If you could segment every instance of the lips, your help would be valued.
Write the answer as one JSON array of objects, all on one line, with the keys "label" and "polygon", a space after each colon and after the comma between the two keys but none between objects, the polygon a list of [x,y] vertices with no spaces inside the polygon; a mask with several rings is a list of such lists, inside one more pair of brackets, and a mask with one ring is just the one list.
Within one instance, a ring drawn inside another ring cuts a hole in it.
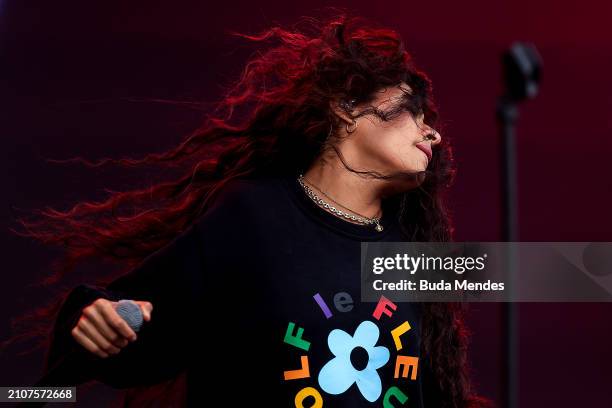
[{"label": "lips", "polygon": [[432,157],[432,151],[430,145],[421,143],[419,143],[415,145],[418,148],[422,151],[427,155],[429,161],[431,161]]}]

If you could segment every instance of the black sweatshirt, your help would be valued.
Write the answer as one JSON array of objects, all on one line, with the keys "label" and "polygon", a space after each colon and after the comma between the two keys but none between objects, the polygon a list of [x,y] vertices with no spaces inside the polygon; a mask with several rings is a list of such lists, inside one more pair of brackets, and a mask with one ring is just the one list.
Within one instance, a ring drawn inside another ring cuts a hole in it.
[{"label": "black sweatshirt", "polygon": [[[402,241],[395,207],[384,203],[383,232],[341,219],[319,207],[305,193],[295,177],[236,178],[225,184],[213,203],[201,217],[167,246],[149,256],[136,268],[104,287],[86,284],[77,286],[66,298],[58,315],[47,362],[49,366],[64,364],[55,372],[65,383],[75,385],[94,379],[117,388],[154,384],[171,379],[186,369],[188,407],[210,406],[214,398],[224,402],[225,406],[307,407],[318,406],[318,400],[328,407],[432,406],[433,396],[427,394],[430,372],[419,352],[421,309],[417,303],[360,302],[360,241]],[[144,324],[136,339],[117,354],[103,359],[87,351],[74,340],[70,333],[84,307],[101,297],[113,300],[129,299],[150,301],[153,305],[151,321]]]}]

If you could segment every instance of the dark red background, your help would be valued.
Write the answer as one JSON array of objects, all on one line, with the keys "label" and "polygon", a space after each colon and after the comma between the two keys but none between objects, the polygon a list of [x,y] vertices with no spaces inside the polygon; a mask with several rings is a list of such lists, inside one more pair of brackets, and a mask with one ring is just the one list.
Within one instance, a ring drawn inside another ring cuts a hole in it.
[{"label": "dark red background", "polygon": [[[253,49],[225,33],[226,28],[251,33],[275,23],[292,24],[302,15],[319,16],[323,6],[350,6],[353,11],[399,30],[417,62],[431,76],[443,119],[449,124],[445,136],[453,140],[459,171],[451,202],[456,222],[458,241],[500,241],[498,170],[498,141],[494,117],[494,104],[500,89],[499,53],[516,39],[535,42],[545,62],[541,95],[522,106],[518,134],[520,241],[612,241],[610,214],[611,197],[612,110],[612,32],[609,21],[612,5],[592,0],[550,1],[358,1],[258,2],[150,1],[4,1],[0,1],[0,70],[1,132],[5,170],[0,177],[8,201],[1,216],[11,226],[13,215],[10,206],[34,209],[47,204],[63,210],[82,198],[103,198],[102,187],[118,189],[144,181],[147,175],[128,175],[119,170],[85,172],[79,167],[46,165],[43,158],[134,156],[171,147],[200,122],[201,112],[167,104],[134,101],[147,98],[212,101],[220,94],[218,84],[235,77]],[[520,304],[520,407],[559,406],[608,407],[612,377],[611,364],[612,304]],[[25,287],[48,272],[48,263],[54,251],[14,236],[4,229],[0,235],[6,261],[0,299],[0,335],[4,338],[9,333],[8,318],[41,301],[44,293]],[[480,392],[498,402],[500,395],[500,305],[473,303],[469,320],[473,331],[471,358]],[[39,355],[20,357],[9,354],[0,356],[0,385],[28,384],[34,382],[42,363]]]}]

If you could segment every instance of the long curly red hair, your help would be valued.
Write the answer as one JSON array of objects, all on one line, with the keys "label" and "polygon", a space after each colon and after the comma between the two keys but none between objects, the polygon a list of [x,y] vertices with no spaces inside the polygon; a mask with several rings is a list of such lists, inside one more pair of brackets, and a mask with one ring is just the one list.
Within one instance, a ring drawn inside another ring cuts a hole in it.
[{"label": "long curly red hair", "polygon": [[[83,201],[65,212],[49,208],[36,211],[33,217],[18,219],[22,230],[15,232],[65,249],[64,255],[44,284],[59,282],[83,260],[93,258],[115,262],[128,270],[175,238],[201,215],[216,192],[230,179],[253,174],[292,174],[305,169],[325,150],[331,148],[339,123],[329,108],[329,101],[339,99],[354,99],[359,103],[368,103],[376,90],[405,81],[413,90],[409,101],[396,109],[408,109],[412,114],[424,113],[427,125],[439,128],[430,81],[424,73],[418,70],[398,33],[334,7],[334,16],[325,20],[305,17],[291,29],[275,26],[257,35],[231,33],[263,46],[250,58],[238,79],[226,88],[215,109],[207,115],[202,126],[169,151],[147,155],[143,158],[104,159],[93,163],[79,158],[75,159],[90,167],[112,164],[127,167],[153,166],[178,168],[182,175],[176,179],[129,191],[108,191],[108,198],[101,202]],[[426,303],[422,330],[422,352],[435,377],[429,385],[428,406],[460,408],[482,406],[485,402],[473,394],[470,384],[466,354],[467,334],[462,317],[462,307],[458,304]],[[408,241],[451,241],[452,225],[444,204],[444,194],[454,175],[454,164],[447,137],[435,149],[427,176],[419,188],[399,195],[402,231]],[[50,325],[62,299],[61,295],[51,307],[43,307],[18,320],[26,332],[19,336],[40,335],[44,341],[51,333]],[[142,405],[144,400],[159,397],[161,389],[170,398],[169,388],[181,394],[184,377],[173,382],[127,391],[125,404]],[[385,121],[392,120],[398,111],[381,111],[373,108],[363,114],[372,114]],[[121,270],[111,276],[100,277],[100,283],[108,282],[125,271]],[[33,327],[46,327],[34,333]],[[265,43],[276,43],[264,50]],[[385,177],[372,172],[370,177]]]}]

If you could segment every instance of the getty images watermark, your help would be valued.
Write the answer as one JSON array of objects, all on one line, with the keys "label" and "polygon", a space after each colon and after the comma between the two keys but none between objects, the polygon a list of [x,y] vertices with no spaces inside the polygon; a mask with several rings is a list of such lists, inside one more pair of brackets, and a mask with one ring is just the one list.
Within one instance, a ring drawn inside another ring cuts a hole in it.
[{"label": "getty images watermark", "polygon": [[361,291],[362,301],[376,301],[382,295],[396,302],[433,301],[531,302],[603,302],[612,301],[612,242],[475,242],[443,243],[417,242],[361,242]]}]

